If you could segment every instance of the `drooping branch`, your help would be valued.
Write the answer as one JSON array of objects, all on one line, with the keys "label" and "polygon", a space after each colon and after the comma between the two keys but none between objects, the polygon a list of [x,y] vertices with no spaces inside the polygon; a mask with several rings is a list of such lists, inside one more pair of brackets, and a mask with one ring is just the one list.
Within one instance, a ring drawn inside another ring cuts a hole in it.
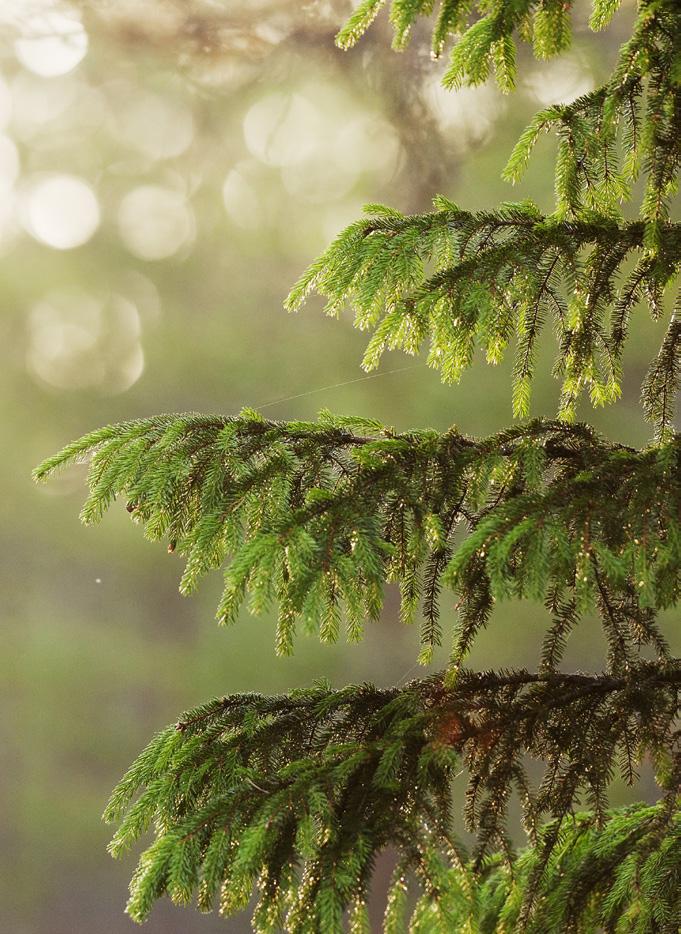
[{"label": "drooping branch", "polygon": [[[544,216],[532,202],[502,204],[494,211],[468,213],[441,196],[435,199],[435,212],[407,217],[384,205],[367,205],[371,217],[350,225],[300,279],[288,298],[288,308],[297,309],[312,289],[328,298],[327,313],[336,314],[347,304],[354,306],[356,327],[374,332],[363,361],[366,368],[375,367],[385,349],[399,348],[413,354],[429,340],[429,364],[440,371],[444,382],[456,382],[472,362],[474,346],[482,347],[490,363],[498,362],[512,338],[516,338],[513,407],[515,416],[528,415],[537,341],[548,319],[553,319],[558,349],[555,371],[562,379],[561,417],[574,420],[577,397],[586,392],[595,406],[614,401],[620,394],[621,356],[631,314],[639,303],[647,304],[654,319],[665,313],[665,297],[678,273],[681,260],[681,237],[670,213],[681,165],[681,88],[677,79],[681,10],[675,0],[641,0],[631,39],[623,45],[609,82],[569,103],[551,106],[536,114],[511,154],[503,176],[512,183],[519,180],[541,133],[554,132],[558,140],[555,174],[555,212]],[[439,56],[452,37],[457,36],[445,85],[484,83],[493,68],[502,91],[514,88],[516,38],[531,41],[539,59],[554,55],[569,45],[571,3],[513,2],[460,3],[442,2],[433,33],[433,52]],[[662,438],[671,431],[678,381],[678,334],[673,322],[643,385],[643,407]],[[431,0],[392,0],[390,7],[396,47],[404,47],[417,20],[434,12]],[[353,45],[370,26],[386,0],[364,0],[337,38],[342,47]],[[627,222],[622,211],[640,174],[646,179],[637,220]],[[590,25],[596,30],[604,28],[620,3],[596,0]]]},{"label": "drooping branch", "polygon": [[[399,348],[413,355],[429,341],[428,363],[440,371],[444,382],[456,382],[472,361],[475,346],[482,348],[489,363],[498,364],[512,339],[516,340],[513,405],[516,416],[528,415],[537,341],[548,320],[552,320],[558,348],[556,371],[563,378],[562,418],[572,420],[578,395],[586,391],[596,406],[616,399],[620,393],[621,360],[631,312],[644,297],[655,296],[652,312],[656,316],[681,264],[681,225],[665,221],[660,228],[660,244],[653,256],[649,250],[646,221],[624,222],[592,210],[585,217],[566,218],[542,215],[531,202],[502,205],[497,211],[470,213],[439,197],[433,213],[410,216],[376,205],[366,206],[372,215],[349,226],[303,275],[286,300],[289,310],[298,310],[312,290],[327,298],[326,313],[336,315],[348,304],[355,308],[355,325],[362,330],[374,330],[363,361],[366,369],[376,368],[385,350]],[[666,408],[654,403],[662,376],[676,371],[663,355],[658,365],[659,375],[643,387],[650,417],[665,429],[672,423],[674,392],[669,391]],[[630,261],[637,256],[640,262],[629,272]]]},{"label": "drooping branch", "polygon": [[[204,573],[225,564],[225,587],[218,611],[222,622],[233,620],[247,595],[252,612],[262,612],[275,600],[279,603],[278,650],[290,652],[297,618],[318,624],[323,640],[337,639],[341,614],[345,617],[350,638],[359,638],[365,620],[379,616],[385,580],[401,584],[404,620],[411,620],[422,609],[424,660],[441,637],[440,606],[443,585],[454,588],[461,612],[457,654],[460,659],[496,601],[515,595],[558,600],[574,595],[577,619],[593,606],[599,611],[611,645],[611,666],[629,664],[643,641],[664,655],[668,652],[651,610],[674,604],[681,582],[679,439],[642,451],[607,443],[584,426],[538,420],[477,441],[455,431],[398,433],[371,420],[354,420],[323,413],[318,422],[276,423],[250,412],[236,418],[177,415],[126,423],[91,433],[37,469],[38,479],[71,460],[90,458],[90,495],[81,512],[85,522],[96,521],[117,496],[125,497],[129,510],[151,539],[168,538],[170,550],[187,556],[181,590],[190,593]],[[560,656],[556,649],[549,652],[555,666]]]},{"label": "drooping branch", "polygon": [[[397,851],[402,873],[412,869],[436,921],[433,930],[453,930],[446,925],[469,916],[477,902],[476,887],[485,892],[485,865],[507,889],[515,884],[506,866],[484,855],[490,848],[504,843],[503,822],[511,786],[521,789],[527,819],[535,830],[535,847],[517,863],[520,873],[532,873],[537,882],[514,896],[513,911],[542,912],[542,872],[551,875],[564,856],[564,832],[597,832],[592,817],[569,830],[568,814],[584,790],[599,804],[595,813],[604,834],[621,815],[610,819],[602,805],[603,787],[619,754],[622,773],[631,781],[636,761],[650,753],[659,764],[679,754],[678,716],[681,663],[677,660],[664,665],[644,663],[624,676],[461,671],[453,684],[450,673],[385,691],[366,684],[331,692],[325,684],[277,698],[248,694],[227,696],[189,712],[151,742],[115,790],[105,816],[122,822],[112,842],[112,852],[121,853],[154,822],[157,839],[143,855],[131,888],[130,914],[141,921],[162,892],[183,903],[198,892],[199,906],[209,911],[219,890],[224,913],[239,910],[258,889],[255,930],[336,931],[345,910],[359,910],[365,903],[375,856],[387,846]],[[480,836],[475,864],[451,835],[451,792],[462,765],[469,772],[468,818]],[[545,762],[545,777],[536,795],[531,792],[523,760],[527,753]],[[647,809],[640,831],[649,835],[645,858],[652,849],[659,807]],[[538,819],[548,811],[556,823],[539,832]],[[669,794],[679,789],[677,779],[667,779]]]}]

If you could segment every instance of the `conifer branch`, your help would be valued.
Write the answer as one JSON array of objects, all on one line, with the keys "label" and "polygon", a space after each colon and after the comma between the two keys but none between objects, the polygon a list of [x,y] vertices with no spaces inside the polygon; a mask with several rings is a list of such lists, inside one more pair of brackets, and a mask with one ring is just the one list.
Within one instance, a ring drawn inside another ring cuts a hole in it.
[{"label": "conifer branch", "polygon": [[[47,460],[34,473],[38,481],[74,461],[88,461],[90,494],[80,515],[92,523],[120,496],[149,539],[163,539],[187,560],[180,589],[188,594],[210,569],[225,568],[219,620],[232,622],[245,599],[256,614],[278,603],[277,650],[288,654],[300,619],[333,642],[343,621],[352,640],[380,613],[385,582],[399,583],[403,620],[422,616],[421,662],[441,640],[448,589],[458,611],[451,665],[444,674],[385,691],[366,684],[335,691],[323,684],[274,699],[253,694],[228,696],[194,709],[152,740],[114,791],[105,816],[120,823],[110,847],[116,856],[153,827],[155,836],[133,876],[129,913],[142,921],[161,895],[232,915],[257,894],[254,931],[309,934],[368,931],[367,903],[376,856],[389,848],[399,857],[387,899],[384,931],[429,934],[502,931],[667,934],[681,930],[681,733],[679,723],[680,660],[673,657],[656,616],[681,597],[681,438],[672,428],[681,379],[681,310],[677,296],[662,345],[644,380],[641,405],[656,430],[655,444],[639,450],[607,442],[574,420],[576,401],[585,390],[595,406],[616,399],[631,315],[644,302],[654,320],[664,319],[681,263],[681,226],[670,218],[681,164],[681,8],[675,0],[639,0],[633,31],[608,82],[569,104],[548,107],[534,117],[511,154],[504,177],[517,182],[541,133],[556,133],[555,211],[544,216],[532,202],[506,203],[491,211],[466,212],[440,195],[432,212],[408,217],[379,204],[343,232],[292,289],[286,306],[297,310],[313,290],[327,297],[330,315],[352,303],[357,327],[373,332],[363,364],[375,368],[386,348],[415,353],[429,340],[428,361],[448,383],[458,380],[479,345],[495,364],[515,339],[513,412],[527,416],[538,341],[551,320],[558,348],[555,371],[564,383],[558,419],[523,422],[485,439],[466,438],[456,430],[398,433],[376,421],[322,414],[316,422],[275,423],[248,409],[237,416],[166,415],[99,428]],[[516,79],[516,39],[530,43],[543,59],[569,46],[571,3],[560,0],[441,0],[432,32],[435,56],[455,42],[444,84],[481,83],[493,71],[502,90],[511,91]],[[470,672],[460,665],[498,602],[513,597],[543,600],[551,619],[542,647],[540,671]],[[387,5],[396,49],[404,48],[419,18],[436,13],[433,0],[362,0],[337,38],[342,47],[353,46]],[[608,644],[606,671],[597,676],[557,670],[570,632],[592,610],[597,613]],[[616,773],[632,784],[644,757],[652,763],[662,796],[658,803],[608,811],[608,785]],[[464,817],[478,840],[471,857],[451,835],[453,780],[468,772]],[[517,855],[508,841],[505,816],[514,791],[522,805],[530,846]],[[590,26],[602,30],[620,5],[618,0],[594,0]],[[641,175],[643,194],[637,217],[625,219],[621,208]],[[528,779],[528,757],[543,765],[536,788]]]},{"label": "conifer branch", "polygon": [[[384,350],[398,348],[413,354],[429,339],[428,364],[440,370],[444,382],[456,382],[470,365],[476,344],[485,351],[489,363],[498,363],[513,336],[517,341],[512,410],[517,417],[528,415],[535,343],[548,317],[553,319],[559,351],[555,371],[564,381],[559,415],[573,421],[578,397],[587,391],[594,406],[612,402],[620,395],[621,353],[631,310],[645,300],[654,318],[663,313],[665,293],[678,274],[681,257],[680,227],[670,221],[670,206],[677,191],[681,154],[681,85],[678,80],[681,9],[673,0],[641,0],[631,40],[624,44],[610,82],[566,105],[555,105],[538,112],[515,146],[503,175],[510,182],[520,179],[541,132],[556,132],[559,143],[555,174],[556,208],[547,218],[530,202],[500,205],[497,211],[470,214],[438,196],[434,213],[407,217],[380,205],[368,206],[374,217],[350,225],[309,269],[290,293],[286,306],[296,310],[313,289],[328,299],[326,313],[337,315],[346,304],[354,305],[356,327],[375,331],[364,358],[365,369],[375,368]],[[484,82],[494,68],[501,90],[511,90],[515,81],[515,36],[532,41],[537,58],[550,57],[569,45],[571,3],[520,2],[462,3],[442,2],[433,37],[434,52],[440,55],[450,36],[459,35],[445,79],[447,87]],[[673,325],[643,385],[643,407],[662,438],[669,432],[678,385],[675,329]],[[392,0],[390,16],[398,49],[405,45],[415,21],[434,12],[431,0]],[[342,48],[354,44],[371,24],[383,3],[362,3],[337,39]],[[621,209],[641,171],[646,180],[638,221],[624,222]],[[590,27],[602,30],[620,3],[596,0]],[[638,255],[638,268],[629,273],[630,261]]]},{"label": "conifer branch", "polygon": [[[562,417],[572,420],[577,399],[585,391],[596,406],[615,400],[620,394],[621,360],[630,310],[642,298],[641,282],[656,293],[655,315],[681,264],[681,225],[661,221],[661,243],[653,261],[649,253],[645,221],[625,222],[591,212],[587,221],[542,215],[531,202],[503,204],[498,211],[473,214],[450,205],[428,214],[405,217],[394,212],[376,214],[347,228],[301,278],[287,299],[288,310],[297,310],[313,289],[327,298],[326,314],[337,315],[347,303],[355,308],[355,327],[374,331],[364,358],[364,369],[376,368],[385,349],[400,349],[414,355],[429,341],[428,364],[440,370],[443,382],[457,382],[471,363],[475,346],[481,347],[491,365],[500,362],[509,343],[515,338],[514,411],[517,416],[528,415],[535,346],[547,320],[552,320],[558,349],[556,371],[563,379]],[[651,421],[670,423],[668,408],[654,404],[660,379],[674,380],[670,351],[663,348],[658,366],[660,375],[644,384],[644,404]],[[639,254],[641,263],[629,272],[630,260]]]},{"label": "conifer branch", "polygon": [[[157,839],[143,854],[131,888],[130,914],[141,921],[162,893],[183,904],[197,893],[201,910],[210,910],[219,891],[222,913],[238,911],[257,889],[255,931],[338,931],[353,899],[365,900],[376,855],[387,846],[397,850],[404,873],[411,869],[421,889],[422,908],[436,920],[424,930],[447,931],[478,912],[500,907],[489,887],[504,886],[507,907],[521,929],[533,930],[547,910],[544,892],[554,913],[574,911],[576,892],[559,901],[551,894],[558,865],[567,865],[590,895],[607,893],[619,875],[587,877],[584,862],[646,836],[640,859],[649,858],[668,830],[660,819],[666,805],[617,812],[598,821],[584,814],[576,823],[568,816],[582,789],[598,792],[621,746],[639,761],[649,749],[658,760],[678,753],[679,736],[673,727],[679,710],[680,662],[643,663],[623,676],[516,672],[461,672],[453,688],[440,675],[396,689],[379,690],[368,684],[332,691],[324,684],[285,696],[231,695],[191,711],[153,740],[115,790],[105,816],[121,822],[110,848],[118,856],[154,823]],[[535,825],[542,812],[551,811],[555,822],[537,833],[535,847],[508,865],[485,852],[501,840],[509,782],[526,791],[526,817]],[[451,790],[463,764],[469,773],[471,826],[480,832],[475,863],[449,834]],[[546,778],[534,799],[523,773],[526,752],[546,762]],[[565,851],[565,835],[599,834],[597,853]],[[529,874],[537,879],[534,887],[519,885]],[[662,881],[667,868],[658,867],[656,885]],[[677,891],[669,902],[678,910]]]},{"label": "conifer branch", "polygon": [[[225,565],[225,587],[218,612],[221,623],[232,622],[246,597],[253,612],[261,613],[276,601],[280,607],[276,646],[281,653],[291,652],[297,618],[316,626],[325,642],[338,639],[339,613],[345,617],[349,638],[359,638],[364,621],[379,616],[386,579],[401,583],[404,619],[410,620],[421,606],[423,661],[441,640],[440,605],[443,584],[455,590],[463,614],[456,657],[462,658],[493,601],[522,595],[544,600],[555,586],[574,596],[580,617],[595,606],[611,639],[610,664],[629,664],[644,641],[664,656],[667,647],[651,616],[651,609],[672,606],[681,588],[681,440],[674,436],[663,445],[640,451],[605,442],[584,426],[537,420],[479,441],[455,431],[398,433],[377,423],[322,414],[318,422],[278,423],[248,412],[236,418],[177,415],[132,422],[92,433],[41,465],[34,474],[40,480],[71,460],[90,458],[90,495],[81,511],[84,522],[97,521],[116,497],[125,497],[132,516],[152,539],[167,538],[170,550],[187,557],[180,590],[189,594],[206,572]],[[556,646],[549,654],[557,662]]]}]

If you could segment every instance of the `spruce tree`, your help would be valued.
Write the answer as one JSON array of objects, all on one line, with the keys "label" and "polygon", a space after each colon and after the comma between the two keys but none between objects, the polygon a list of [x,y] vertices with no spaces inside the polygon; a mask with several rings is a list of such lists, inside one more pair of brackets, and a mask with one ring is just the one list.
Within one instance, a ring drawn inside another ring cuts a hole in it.
[{"label": "spruce tree", "polygon": [[[375,420],[320,413],[317,422],[275,422],[247,409],[237,416],[163,415],[97,429],[47,460],[34,472],[39,481],[70,462],[88,460],[90,490],[81,518],[91,524],[119,497],[146,535],[187,558],[180,590],[190,594],[207,571],[225,569],[218,620],[229,625],[245,601],[253,614],[277,605],[276,647],[282,655],[292,652],[298,625],[327,641],[361,638],[364,623],[380,616],[386,581],[400,585],[402,621],[420,620],[422,663],[450,630],[454,641],[447,670],[387,691],[365,683],[334,690],[320,682],[282,696],[228,695],[189,711],[153,738],[115,789],[104,816],[118,825],[110,847],[116,857],[153,828],[132,881],[128,913],[142,922],[160,896],[230,915],[254,902],[253,930],[302,934],[369,931],[367,906],[376,856],[385,848],[397,855],[382,928],[384,932],[675,932],[681,929],[681,730],[678,725],[681,660],[672,656],[657,615],[677,605],[681,592],[681,438],[673,429],[674,402],[681,378],[681,299],[671,293],[681,262],[681,226],[670,216],[681,162],[681,5],[673,0],[639,0],[633,30],[607,83],[574,101],[540,110],[520,137],[503,174],[510,183],[521,177],[540,133],[556,136],[555,209],[546,215],[531,201],[501,203],[495,210],[469,211],[438,195],[432,211],[410,217],[378,203],[342,232],[293,288],[286,306],[295,311],[312,291],[325,295],[330,316],[352,305],[357,327],[372,332],[363,366],[376,367],[385,348],[415,354],[428,342],[428,363],[454,384],[479,347],[493,365],[514,345],[513,426],[484,439],[427,430],[399,433]],[[391,0],[395,49],[404,48],[419,17],[433,17],[432,48],[436,58],[452,47],[444,82],[449,88],[484,82],[492,71],[503,92],[514,88],[516,41],[529,43],[539,59],[563,52],[571,41],[571,2],[558,0]],[[617,400],[630,317],[646,310],[667,329],[642,385],[642,407],[651,425],[651,443],[641,450],[609,441],[575,418],[581,395],[597,406]],[[470,670],[465,657],[496,604],[514,597],[544,602],[547,622],[538,670]],[[537,342],[550,323],[557,344],[555,374],[563,385],[555,419],[528,419]],[[572,630],[586,616],[601,625],[608,648],[599,673],[565,673],[560,661]],[[610,809],[607,788],[616,774],[633,783],[642,761],[652,763],[659,789],[657,802]],[[342,49],[356,44],[387,2],[363,0],[337,36]],[[452,834],[452,780],[466,769],[465,821],[476,840],[469,852]],[[505,825],[511,796],[521,799],[528,844],[514,850]],[[618,0],[594,0],[590,26],[602,30],[620,5]],[[539,783],[528,780],[528,760],[543,764]]]}]

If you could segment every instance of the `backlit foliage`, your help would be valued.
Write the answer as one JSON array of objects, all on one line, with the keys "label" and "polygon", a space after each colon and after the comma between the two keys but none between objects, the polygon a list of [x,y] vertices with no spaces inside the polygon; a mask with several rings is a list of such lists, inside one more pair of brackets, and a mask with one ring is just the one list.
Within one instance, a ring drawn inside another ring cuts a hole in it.
[{"label": "backlit foliage", "polygon": [[[486,212],[469,212],[438,196],[434,212],[410,217],[378,204],[342,233],[292,290],[287,307],[296,310],[313,290],[326,296],[331,315],[353,306],[357,326],[372,333],[364,366],[376,366],[385,348],[415,353],[429,341],[429,363],[454,383],[480,346],[494,364],[514,341],[513,413],[528,416],[538,337],[550,319],[557,340],[556,366],[563,390],[557,420],[525,420],[487,439],[468,438],[456,430],[398,432],[376,421],[321,413],[316,422],[273,422],[248,409],[237,416],[170,415],[126,422],[91,432],[36,468],[37,480],[73,461],[88,460],[90,493],[81,516],[90,524],[119,498],[146,534],[186,558],[180,589],[189,594],[204,574],[222,567],[225,581],[217,618],[232,623],[244,601],[254,614],[277,607],[276,648],[291,653],[298,625],[334,642],[343,630],[353,640],[381,613],[385,583],[398,584],[403,622],[420,621],[422,663],[447,631],[453,650],[448,670],[397,689],[354,684],[337,691],[322,683],[279,697],[231,694],[189,712],[153,739],[115,789],[105,816],[119,824],[110,848],[117,856],[153,828],[131,885],[130,915],[141,922],[160,896],[230,915],[254,902],[253,930],[305,934],[370,931],[368,905],[376,857],[386,849],[396,858],[382,926],[386,934],[470,932],[677,932],[681,927],[681,732],[679,728],[680,660],[672,657],[656,614],[678,605],[681,582],[681,441],[672,426],[681,369],[681,309],[673,291],[681,257],[681,229],[671,216],[681,157],[681,7],[670,0],[640,0],[633,30],[607,83],[573,102],[541,111],[523,134],[504,173],[517,181],[541,132],[556,134],[555,211],[545,216],[531,202],[507,203]],[[404,47],[419,17],[432,17],[435,56],[453,43],[445,84],[483,82],[492,71],[504,92],[515,86],[515,41],[529,41],[539,59],[564,51],[570,41],[570,2],[363,0],[337,36],[342,48],[354,45],[386,5],[398,50]],[[643,383],[642,404],[656,437],[641,450],[606,441],[575,418],[575,404],[584,391],[595,406],[617,399],[629,320],[641,305],[667,330]],[[542,601],[548,614],[539,670],[472,672],[463,663],[494,605],[511,597]],[[608,647],[602,673],[566,673],[559,667],[570,632],[586,617],[599,619]],[[642,763],[653,765],[659,802],[610,810],[607,791],[615,775],[634,785]],[[513,850],[506,821],[513,794],[519,798],[528,839],[526,850]],[[456,806],[476,840],[470,852],[451,834]],[[591,28],[604,28],[620,4],[596,0]]]}]

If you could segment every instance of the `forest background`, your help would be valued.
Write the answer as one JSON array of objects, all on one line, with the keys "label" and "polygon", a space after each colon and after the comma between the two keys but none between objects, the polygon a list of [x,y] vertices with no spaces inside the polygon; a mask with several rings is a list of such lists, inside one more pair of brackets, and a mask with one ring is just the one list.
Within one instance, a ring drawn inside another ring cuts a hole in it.
[{"label": "forest background", "polygon": [[[415,677],[418,632],[398,625],[396,594],[389,594],[381,622],[369,628],[363,646],[325,646],[301,637],[294,658],[275,659],[271,620],[242,618],[236,628],[221,632],[212,621],[220,575],[188,602],[177,594],[180,560],[148,547],[117,509],[99,527],[84,531],[77,522],[83,478],[77,469],[38,489],[30,480],[30,468],[65,442],[101,424],[166,411],[236,412],[247,403],[276,418],[310,418],[321,408],[379,419],[400,429],[456,426],[468,434],[489,434],[510,422],[509,366],[472,368],[455,389],[443,386],[422,360],[389,354],[378,373],[365,379],[358,365],[365,343],[347,318],[334,323],[309,309],[290,317],[280,307],[291,283],[366,201],[382,201],[408,212],[428,209],[433,193],[443,193],[465,208],[487,208],[504,199],[534,198],[543,210],[552,206],[552,140],[544,139],[525,180],[513,190],[498,177],[512,146],[535,109],[579,96],[603,81],[631,22],[633,3],[625,4],[607,32],[595,36],[586,30],[588,11],[577,6],[575,43],[569,55],[550,62],[523,61],[518,93],[506,98],[492,85],[450,93],[438,87],[443,65],[430,60],[427,42],[417,39],[400,58],[391,53],[385,23],[349,54],[333,48],[333,34],[350,9],[346,0],[227,2],[155,0],[132,2],[5,0],[0,9],[0,417],[4,457],[0,460],[3,634],[0,674],[2,769],[0,773],[0,928],[19,934],[125,933],[135,929],[123,911],[133,859],[113,863],[105,851],[110,830],[98,821],[112,785],[156,727],[209,696],[244,690],[275,692],[307,684],[325,674],[334,686],[369,679],[383,686]],[[633,319],[622,401],[587,417],[611,439],[640,446],[650,435],[638,408],[638,388],[662,333],[642,317]],[[477,640],[471,667],[534,666],[545,615],[539,605],[504,605],[505,627],[492,627]],[[206,934],[249,931],[247,918],[229,921],[160,904],[147,925],[148,934]],[[601,631],[586,621],[572,638],[563,666],[590,669],[601,654]],[[550,349],[542,348],[532,414],[553,415],[559,388],[550,376]],[[652,777],[644,768],[638,789],[614,788],[613,804],[655,797]],[[681,654],[679,636],[670,631],[672,653]],[[432,666],[442,668],[446,645]]]}]

